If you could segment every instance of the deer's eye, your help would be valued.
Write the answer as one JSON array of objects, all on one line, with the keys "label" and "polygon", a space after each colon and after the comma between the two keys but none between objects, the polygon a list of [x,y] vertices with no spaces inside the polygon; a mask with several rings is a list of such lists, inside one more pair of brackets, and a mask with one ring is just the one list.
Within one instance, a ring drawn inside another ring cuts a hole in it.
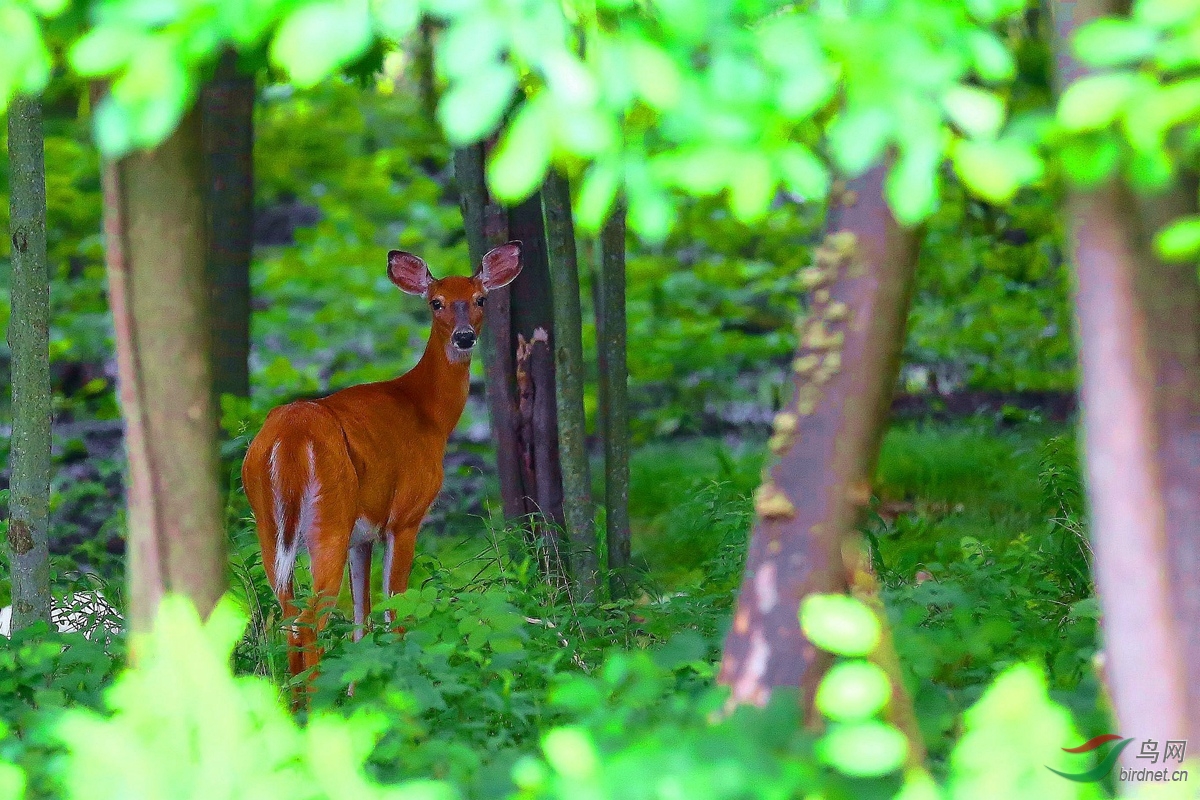
[{"label": "deer's eye", "polygon": [[486,300],[486,296],[481,294],[475,301],[476,305],[480,307],[484,307]]},{"label": "deer's eye", "polygon": [[430,303],[431,308],[435,311],[441,310],[444,306],[443,300],[437,299],[433,299]]}]

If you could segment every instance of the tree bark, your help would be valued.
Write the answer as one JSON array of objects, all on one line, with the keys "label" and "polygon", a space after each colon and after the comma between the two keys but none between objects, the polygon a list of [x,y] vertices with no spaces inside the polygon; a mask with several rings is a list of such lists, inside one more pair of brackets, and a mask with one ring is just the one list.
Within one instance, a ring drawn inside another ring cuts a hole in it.
[{"label": "tree bark", "polygon": [[[897,376],[915,270],[917,236],[896,224],[881,195],[886,168],[882,165],[851,181],[848,190],[832,201],[825,240],[815,253],[816,264],[800,273],[812,292],[811,312],[799,330],[794,397],[776,417],[770,447],[778,458],[755,497],[757,516],[732,628],[726,641],[719,681],[732,687],[731,702],[764,704],[775,686],[799,687],[807,709],[830,660],[804,638],[797,613],[802,599],[813,593],[839,593],[848,591],[848,576],[866,572],[861,559],[848,564],[843,549],[856,544],[855,524],[870,495],[870,485]],[[902,710],[909,704],[893,670],[893,707]],[[918,758],[923,748],[918,732],[909,726],[910,758]],[[859,595],[872,584],[861,577],[854,579]],[[885,664],[895,657],[882,651],[876,659]],[[901,711],[892,720],[903,727],[906,714]]]},{"label": "tree bark", "polygon": [[532,430],[535,438],[531,448],[535,454],[533,482],[522,487],[528,514],[540,514],[560,528],[564,525],[562,474],[559,455],[557,414],[554,399],[556,377],[551,352],[557,345],[557,333],[554,329],[549,267],[541,196],[539,192],[509,210],[509,238],[523,242],[524,268],[512,284],[510,347],[515,347],[519,336],[533,343],[540,330],[544,331],[546,346],[532,348],[530,374],[533,379],[535,417]]},{"label": "tree bark", "polygon": [[554,325],[557,336],[554,358],[556,373],[556,397],[563,479],[564,515],[569,543],[569,572],[581,598],[594,598],[598,576],[598,563],[586,437],[586,420],[584,406],[584,374],[580,286],[569,182],[565,176],[552,170],[545,181],[543,196],[553,299]]},{"label": "tree bark", "polygon": [[624,203],[619,203],[613,210],[601,233],[601,306],[596,313],[600,370],[600,404],[604,418],[606,537],[610,593],[615,598],[626,596],[630,587],[631,537],[628,505],[630,476],[629,455],[628,375],[626,350],[627,332],[625,299],[626,279],[626,213]]},{"label": "tree bark", "polygon": [[435,23],[433,19],[424,15],[419,24],[414,59],[420,96],[426,119],[436,121],[436,111],[438,100],[436,81],[434,37]]},{"label": "tree bark", "polygon": [[193,108],[163,145],[104,166],[106,256],[117,349],[120,399],[125,420],[128,469],[130,618],[133,632],[146,632],[152,625],[161,596],[169,591],[188,595],[205,616],[225,589],[225,546],[213,399],[206,265],[203,156],[200,113]]},{"label": "tree bark", "polygon": [[[473,261],[480,259],[487,248],[513,239],[522,242],[523,270],[508,288],[491,294],[485,310],[483,344],[490,418],[497,445],[497,461],[505,517],[509,520],[525,520],[534,522],[533,538],[543,543],[548,553],[548,563],[557,564],[561,551],[556,533],[564,524],[562,476],[559,454],[553,355],[554,335],[550,281],[540,192],[507,211],[489,197],[484,180],[484,145],[457,149],[455,159],[465,226]],[[517,354],[524,341],[524,360],[519,367]],[[549,528],[538,523],[539,517],[551,523]]]},{"label": "tree bark", "polygon": [[[486,393],[490,422],[497,446],[497,469],[500,480],[503,514],[507,520],[520,519],[526,513],[522,490],[520,454],[517,438],[518,423],[515,370],[515,349],[508,347],[511,340],[511,305],[510,286],[490,292],[485,309],[485,320],[481,343],[486,381]],[[454,155],[455,171],[472,269],[478,269],[487,251],[507,241],[507,220],[502,207],[490,200],[485,181],[483,143],[456,149]]]},{"label": "tree bark", "polygon": [[211,287],[210,307],[211,311],[214,391],[248,398],[250,391],[249,362],[251,306],[250,268],[253,245],[254,209],[253,163],[255,78],[239,72],[236,53],[229,51],[222,56],[213,79],[204,87],[201,97],[207,192],[208,279]]},{"label": "tree bark", "polygon": [[46,246],[46,187],[41,104],[37,99],[18,95],[8,109],[8,154],[10,167],[11,311],[8,339],[12,354],[11,373],[13,426],[10,453],[10,510],[8,530],[14,631],[37,621],[51,622],[51,601],[49,585],[48,522],[51,468],[51,386],[49,368],[49,275]]},{"label": "tree bark", "polygon": [[[1178,215],[1196,212],[1196,183],[1190,175],[1156,197],[1139,198],[1115,180],[1094,190],[1071,190],[1067,203],[1075,284],[1074,297],[1081,376],[1080,388],[1090,523],[1106,653],[1106,674],[1121,730],[1152,731],[1156,738],[1187,739],[1200,734],[1200,592],[1194,578],[1200,566],[1200,283],[1194,266],[1158,263],[1150,244],[1154,231]],[[1070,38],[1079,26],[1095,18],[1125,12],[1126,3],[1053,3],[1057,84],[1060,90],[1085,72],[1070,54]]]}]

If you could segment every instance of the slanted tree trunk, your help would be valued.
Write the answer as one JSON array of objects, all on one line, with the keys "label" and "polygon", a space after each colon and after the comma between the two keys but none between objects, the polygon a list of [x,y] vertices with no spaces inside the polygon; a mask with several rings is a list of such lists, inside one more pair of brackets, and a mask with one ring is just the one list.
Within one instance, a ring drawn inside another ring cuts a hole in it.
[{"label": "slanted tree trunk", "polygon": [[[802,326],[794,368],[795,392],[787,407],[776,416],[770,446],[777,460],[754,498],[757,515],[733,624],[725,645],[719,681],[732,687],[731,702],[765,704],[774,686],[799,687],[807,709],[829,661],[804,638],[798,622],[798,606],[808,594],[847,592],[851,578],[859,595],[869,595],[874,589],[863,558],[854,554],[856,520],[870,497],[870,485],[897,376],[915,268],[917,237],[895,223],[881,195],[885,170],[881,165],[850,183],[849,190],[832,200],[825,239],[815,254],[815,264],[800,274],[812,291],[811,313]],[[919,761],[924,748],[908,712],[893,713],[893,721],[907,731],[911,758]],[[903,685],[892,668],[895,710],[909,707]],[[880,664],[894,663],[894,655],[877,653]]]},{"label": "slanted tree trunk", "polygon": [[49,276],[46,247],[46,193],[41,104],[37,99],[18,95],[8,109],[8,155],[10,167],[11,309],[8,339],[12,354],[11,371],[13,427],[10,452],[10,508],[8,531],[13,612],[12,629],[17,630],[39,620],[50,622],[51,600],[49,586],[48,527],[51,463],[51,386],[49,368]]},{"label": "slanted tree trunk", "polygon": [[628,506],[630,477],[629,454],[628,374],[626,350],[627,332],[625,299],[626,213],[623,203],[619,203],[613,210],[601,233],[600,306],[596,311],[600,375],[600,405],[603,415],[605,474],[606,537],[610,593],[614,598],[627,596],[630,584],[631,536]]},{"label": "slanted tree trunk", "polygon": [[598,571],[594,508],[592,504],[584,406],[584,374],[580,286],[569,182],[565,176],[553,170],[547,177],[543,189],[543,196],[553,298],[554,328],[558,339],[553,353],[557,379],[556,400],[563,479],[564,515],[569,543],[569,572],[583,599],[595,597]]},{"label": "slanted tree trunk", "polygon": [[253,243],[254,209],[253,158],[253,120],[255,93],[254,76],[239,73],[236,53],[229,51],[222,56],[213,79],[203,89],[201,99],[205,163],[208,256],[207,264],[211,295],[210,305],[212,330],[213,380],[215,393],[248,397],[250,392],[249,365],[251,304],[250,271]]},{"label": "slanted tree trunk", "polygon": [[202,615],[207,615],[225,588],[225,549],[213,399],[206,270],[203,156],[200,113],[194,109],[186,115],[175,132],[155,150],[137,153],[104,167],[106,255],[118,359],[120,401],[125,422],[128,470],[130,618],[133,631],[142,633],[152,626],[160,598],[168,591],[189,595]]},{"label": "slanted tree trunk", "polygon": [[[1200,588],[1195,581],[1200,565],[1200,285],[1194,264],[1177,265],[1158,262],[1149,243],[1155,231],[1177,215],[1196,212],[1196,185],[1190,176],[1155,197],[1139,198],[1115,179],[1093,190],[1071,190],[1067,203],[1075,281],[1074,297],[1081,376],[1080,388],[1090,525],[1097,587],[1102,610],[1108,684],[1121,730],[1153,731],[1156,737],[1186,740],[1200,735]],[[1127,3],[1093,2],[1052,4],[1058,89],[1066,86],[1085,71],[1070,55],[1070,38],[1079,26],[1100,16],[1126,13]]]}]

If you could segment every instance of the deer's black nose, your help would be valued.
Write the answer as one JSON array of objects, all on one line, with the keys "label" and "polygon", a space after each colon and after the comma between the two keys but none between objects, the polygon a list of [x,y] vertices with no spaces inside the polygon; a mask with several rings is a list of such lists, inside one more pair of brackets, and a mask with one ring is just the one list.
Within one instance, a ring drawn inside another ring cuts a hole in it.
[{"label": "deer's black nose", "polygon": [[476,334],[470,330],[461,330],[453,332],[452,340],[456,347],[462,350],[470,349],[475,345],[477,338]]}]

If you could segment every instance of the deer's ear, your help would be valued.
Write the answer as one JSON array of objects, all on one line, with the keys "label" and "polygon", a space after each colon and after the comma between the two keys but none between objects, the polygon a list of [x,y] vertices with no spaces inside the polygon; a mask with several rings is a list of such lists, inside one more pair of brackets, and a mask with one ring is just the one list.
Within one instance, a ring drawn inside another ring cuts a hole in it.
[{"label": "deer's ear", "polygon": [[500,288],[509,284],[517,277],[522,268],[521,252],[523,247],[519,241],[512,241],[494,248],[483,257],[480,271],[477,276],[485,289],[489,291]]},{"label": "deer's ear", "polygon": [[410,294],[424,296],[433,280],[426,263],[418,256],[403,251],[393,250],[388,252],[388,275],[391,281],[403,291]]}]

